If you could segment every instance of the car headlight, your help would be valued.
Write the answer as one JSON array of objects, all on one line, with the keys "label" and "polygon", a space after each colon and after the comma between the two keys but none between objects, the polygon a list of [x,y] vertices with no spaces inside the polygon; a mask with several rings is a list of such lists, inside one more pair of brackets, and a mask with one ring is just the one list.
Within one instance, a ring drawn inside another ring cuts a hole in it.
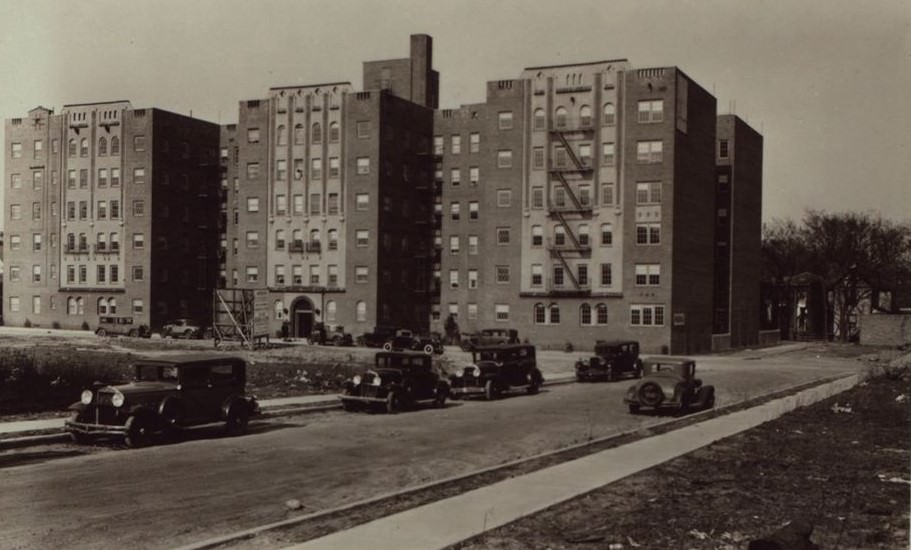
[{"label": "car headlight", "polygon": [[464,370],[462,369],[458,369],[460,370],[456,370],[453,374],[456,378],[462,378],[464,375]]},{"label": "car headlight", "polygon": [[472,376],[478,378],[476,377],[480,377],[481,373],[481,369],[475,365],[472,365],[466,369],[467,373]]},{"label": "car headlight", "polygon": [[117,391],[112,395],[111,402],[113,406],[119,408],[124,404],[125,398],[124,394],[118,391]]},{"label": "car headlight", "polygon": [[360,385],[362,381],[362,377],[359,375],[355,375],[352,379],[353,384],[356,385]]},{"label": "car headlight", "polygon": [[93,398],[93,392],[87,389],[81,393],[80,400],[83,405],[88,405],[92,402]]},{"label": "car headlight", "polygon": [[372,385],[376,386],[380,386],[382,382],[380,376],[378,375],[373,376]]}]

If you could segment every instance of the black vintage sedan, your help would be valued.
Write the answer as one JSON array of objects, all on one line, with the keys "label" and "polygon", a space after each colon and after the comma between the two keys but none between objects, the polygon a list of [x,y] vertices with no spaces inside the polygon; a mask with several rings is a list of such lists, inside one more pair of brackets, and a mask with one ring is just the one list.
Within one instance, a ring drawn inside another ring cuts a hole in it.
[{"label": "black vintage sedan", "polygon": [[467,396],[475,394],[482,395],[489,400],[497,398],[504,392],[516,389],[523,389],[530,394],[537,393],[544,380],[543,376],[536,363],[535,347],[533,345],[521,344],[516,345],[505,344],[492,346],[478,347],[472,351],[473,364],[457,371],[450,378],[453,397]]},{"label": "black vintage sedan", "polygon": [[339,397],[345,410],[352,411],[364,409],[380,408],[389,413],[395,413],[405,409],[412,408],[421,403],[430,403],[437,407],[443,407],[450,392],[450,384],[440,376],[431,355],[412,351],[384,351],[376,353],[374,367],[360,374],[356,375],[346,382],[343,392]]}]

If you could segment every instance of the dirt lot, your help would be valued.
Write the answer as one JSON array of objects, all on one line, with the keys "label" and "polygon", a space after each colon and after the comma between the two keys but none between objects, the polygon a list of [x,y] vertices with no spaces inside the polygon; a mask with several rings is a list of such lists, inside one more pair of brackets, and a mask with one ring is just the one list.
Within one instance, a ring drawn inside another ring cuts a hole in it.
[{"label": "dirt lot", "polygon": [[458,550],[493,549],[559,549],[612,548],[730,550],[746,548],[749,540],[770,534],[791,520],[804,520],[816,526],[811,539],[823,549],[904,549],[909,547],[909,434],[911,416],[908,369],[902,378],[882,375],[842,394],[594,492],[519,521],[457,546]]}]

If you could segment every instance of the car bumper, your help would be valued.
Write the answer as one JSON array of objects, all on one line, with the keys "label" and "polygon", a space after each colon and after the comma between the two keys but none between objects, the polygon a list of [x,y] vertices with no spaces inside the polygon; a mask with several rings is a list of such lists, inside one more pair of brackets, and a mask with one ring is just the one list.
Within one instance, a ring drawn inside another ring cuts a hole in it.
[{"label": "car bumper", "polygon": [[350,395],[339,395],[337,398],[343,402],[364,403],[385,403],[388,399],[385,397],[373,397]]},{"label": "car bumper", "polygon": [[594,369],[590,369],[586,370],[577,370],[576,373],[577,378],[587,380],[591,380],[607,378],[610,374],[608,370]]},{"label": "car bumper", "polygon": [[99,424],[67,420],[65,423],[65,430],[69,432],[91,435],[124,435],[126,432],[126,427],[122,425]]},{"label": "car bumper", "polygon": [[450,386],[450,395],[463,396],[468,395],[481,394],[485,393],[485,386],[466,385],[464,386]]}]

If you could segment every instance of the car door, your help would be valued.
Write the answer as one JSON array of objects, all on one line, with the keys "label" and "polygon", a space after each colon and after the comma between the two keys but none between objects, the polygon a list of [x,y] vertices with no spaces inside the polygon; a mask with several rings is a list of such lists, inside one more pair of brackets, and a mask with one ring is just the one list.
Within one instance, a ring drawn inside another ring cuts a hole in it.
[{"label": "car door", "polygon": [[207,398],[209,393],[208,382],[208,365],[193,363],[178,365],[178,377],[180,398],[184,408],[184,418],[187,423],[202,423],[212,416],[211,406]]}]

